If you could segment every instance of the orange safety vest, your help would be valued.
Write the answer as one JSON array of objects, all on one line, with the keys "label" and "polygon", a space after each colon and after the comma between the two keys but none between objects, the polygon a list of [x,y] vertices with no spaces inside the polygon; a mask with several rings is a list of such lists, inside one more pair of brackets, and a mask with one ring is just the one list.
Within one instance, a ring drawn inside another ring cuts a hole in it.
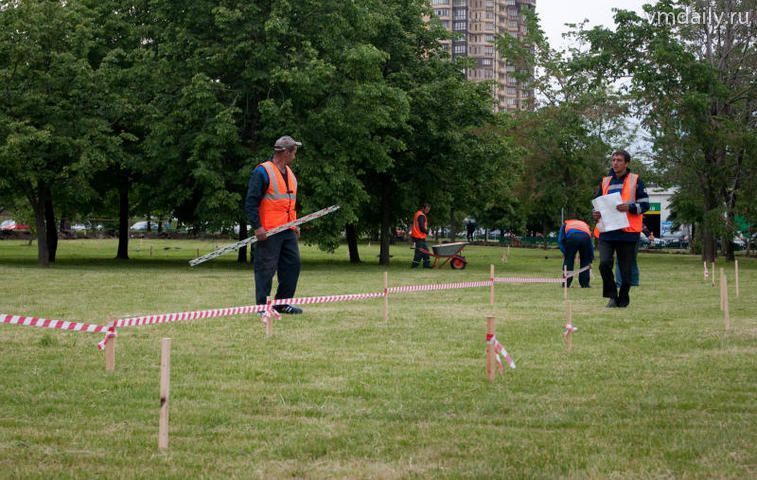
[{"label": "orange safety vest", "polygon": [[291,169],[287,166],[287,176],[289,183],[289,187],[287,190],[287,185],[281,172],[271,161],[267,161],[261,164],[268,174],[269,180],[268,187],[260,203],[259,210],[261,224],[267,231],[297,219],[295,210],[297,189],[297,180]]},{"label": "orange safety vest", "polygon": [[[418,239],[426,239],[427,235],[421,231],[419,225],[418,220],[421,215],[425,216],[422,210],[418,210],[415,214],[413,219],[413,223],[411,231],[411,237]],[[426,229],[428,232],[428,220],[426,216]]]},{"label": "orange safety vest", "polygon": [[[636,199],[636,188],[638,180],[638,175],[633,173],[628,173],[624,180],[621,192],[621,198],[626,204],[635,203]],[[641,233],[643,226],[643,214],[634,214],[629,211],[626,214],[630,225],[622,230],[626,232]],[[602,186],[602,194],[605,195],[607,194],[612,177],[610,176],[603,177]]]},{"label": "orange safety vest", "polygon": [[579,220],[565,220],[565,233],[571,230],[579,230],[591,236],[591,231],[589,226],[586,222]]}]

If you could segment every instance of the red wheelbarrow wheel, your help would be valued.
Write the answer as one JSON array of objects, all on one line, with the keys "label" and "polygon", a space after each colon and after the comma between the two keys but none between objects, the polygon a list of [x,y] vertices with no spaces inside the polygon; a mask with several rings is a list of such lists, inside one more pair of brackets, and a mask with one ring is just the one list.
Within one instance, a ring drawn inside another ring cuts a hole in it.
[{"label": "red wheelbarrow wheel", "polygon": [[452,269],[463,269],[467,266],[467,262],[464,257],[456,256],[451,259],[450,264],[450,265]]}]

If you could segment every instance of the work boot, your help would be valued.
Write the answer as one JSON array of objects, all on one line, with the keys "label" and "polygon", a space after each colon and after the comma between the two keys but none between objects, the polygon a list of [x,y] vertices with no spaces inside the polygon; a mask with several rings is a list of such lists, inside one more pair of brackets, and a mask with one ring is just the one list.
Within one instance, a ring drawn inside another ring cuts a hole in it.
[{"label": "work boot", "polygon": [[605,306],[608,308],[617,308],[618,306],[615,298],[610,298],[607,305]]},{"label": "work boot", "polygon": [[429,264],[425,264],[424,263],[423,268],[429,268],[429,269],[433,267]]},{"label": "work boot", "polygon": [[289,305],[279,305],[274,307],[279,313],[288,314],[302,314],[303,310],[300,308],[295,306]]}]

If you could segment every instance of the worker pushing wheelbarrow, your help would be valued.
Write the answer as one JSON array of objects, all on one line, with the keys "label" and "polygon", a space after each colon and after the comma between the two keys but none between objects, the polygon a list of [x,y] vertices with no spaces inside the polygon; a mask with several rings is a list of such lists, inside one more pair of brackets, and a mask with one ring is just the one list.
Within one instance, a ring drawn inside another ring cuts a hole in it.
[{"label": "worker pushing wheelbarrow", "polygon": [[[467,264],[466,258],[461,254],[468,242],[453,242],[455,243],[450,243],[435,245],[432,246],[432,251],[421,249],[422,252],[434,258],[431,268],[441,268],[449,262],[451,269],[464,269]],[[439,263],[441,259],[445,259],[440,263]]]}]

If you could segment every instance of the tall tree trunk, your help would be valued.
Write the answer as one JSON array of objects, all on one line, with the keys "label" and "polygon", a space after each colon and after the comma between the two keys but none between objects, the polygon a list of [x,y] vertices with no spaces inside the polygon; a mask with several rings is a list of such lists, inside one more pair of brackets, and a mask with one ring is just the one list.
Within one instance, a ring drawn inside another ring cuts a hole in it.
[{"label": "tall tree trunk", "polygon": [[48,252],[49,263],[54,263],[56,259],[58,240],[57,226],[55,220],[53,204],[50,192],[48,191],[44,206]]},{"label": "tall tree trunk", "polygon": [[542,224],[543,245],[543,249],[546,250],[548,249],[547,227],[547,223],[545,219]]},{"label": "tall tree trunk", "polygon": [[119,184],[119,235],[117,255],[116,259],[129,260],[128,252],[129,234],[129,191],[130,183],[128,173],[122,172]]},{"label": "tall tree trunk", "polygon": [[702,231],[702,236],[703,260],[709,263],[714,262],[716,257],[716,244],[714,234],[708,231],[706,227],[703,226]]},{"label": "tall tree trunk", "polygon": [[[247,226],[247,222],[245,218],[244,218],[239,221],[239,231],[238,240],[240,241],[246,239],[248,236]],[[237,262],[245,264],[247,260],[247,246],[245,245],[238,249]]]},{"label": "tall tree trunk", "polygon": [[722,255],[726,258],[727,261],[735,261],[735,254],[734,245],[732,241],[730,234],[725,234],[720,242],[722,243],[721,248]]},{"label": "tall tree trunk", "polygon": [[390,238],[391,216],[391,186],[389,177],[386,175],[382,175],[381,178],[382,184],[381,207],[381,223],[379,265],[389,265],[390,261],[389,244]]},{"label": "tall tree trunk", "polygon": [[49,257],[47,241],[47,232],[45,214],[45,200],[42,193],[44,189],[40,188],[35,197],[33,194],[29,196],[30,203],[34,212],[38,247],[38,257],[37,262],[39,266],[45,267],[49,267]]},{"label": "tall tree trunk", "polygon": [[356,264],[361,262],[359,255],[358,246],[358,240],[357,229],[355,224],[350,223],[345,226],[347,245],[348,245],[349,257],[350,263]]}]

